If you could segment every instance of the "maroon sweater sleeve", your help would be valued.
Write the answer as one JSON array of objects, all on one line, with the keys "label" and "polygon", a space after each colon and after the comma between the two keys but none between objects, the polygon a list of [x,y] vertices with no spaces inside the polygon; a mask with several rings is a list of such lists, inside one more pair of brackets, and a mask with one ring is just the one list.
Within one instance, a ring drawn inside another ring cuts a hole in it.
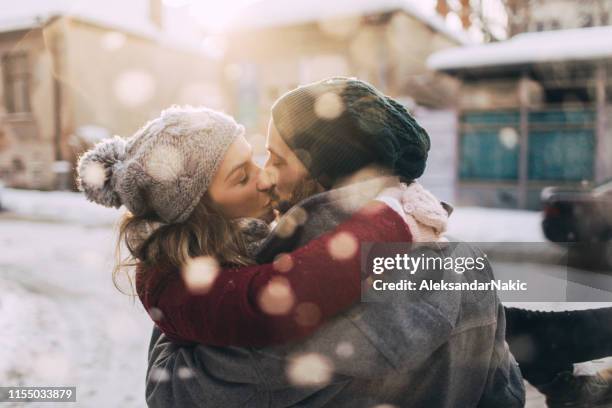
[{"label": "maroon sweater sleeve", "polygon": [[290,253],[281,266],[272,264],[222,269],[208,292],[204,294],[192,294],[181,279],[173,279],[166,283],[159,296],[154,299],[140,295],[146,309],[158,308],[156,325],[174,341],[199,343],[221,346],[264,346],[282,343],[303,338],[311,334],[323,323],[355,303],[360,297],[361,280],[359,242],[406,242],[412,239],[409,229],[398,214],[386,205],[378,203],[356,213],[333,230]]}]

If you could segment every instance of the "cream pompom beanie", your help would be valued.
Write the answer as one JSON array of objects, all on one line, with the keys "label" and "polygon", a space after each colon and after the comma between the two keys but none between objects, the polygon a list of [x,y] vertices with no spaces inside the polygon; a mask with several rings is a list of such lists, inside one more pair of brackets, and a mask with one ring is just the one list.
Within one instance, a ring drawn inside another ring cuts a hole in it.
[{"label": "cream pompom beanie", "polygon": [[244,133],[244,127],[236,123],[233,118],[223,113],[206,108],[180,107],[175,106],[163,111],[159,117],[150,121],[127,140],[117,136],[99,143],[79,159],[77,184],[89,200],[105,206],[118,208],[123,205],[136,216],[148,214],[157,215],[164,223],[180,223],[187,219],[208,188],[222,161],[228,148],[238,136]]}]

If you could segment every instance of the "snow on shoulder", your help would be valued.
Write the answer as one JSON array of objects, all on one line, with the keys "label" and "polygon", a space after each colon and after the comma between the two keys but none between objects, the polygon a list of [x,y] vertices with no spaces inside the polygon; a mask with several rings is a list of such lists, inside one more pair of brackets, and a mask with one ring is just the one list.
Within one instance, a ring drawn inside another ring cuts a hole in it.
[{"label": "snow on shoulder", "polygon": [[436,70],[459,70],[465,68],[492,66],[515,65],[519,64],[577,60],[592,60],[612,57],[612,26],[586,28],[527,33],[519,34],[506,41],[479,45],[452,48],[437,52],[430,56],[427,62],[428,68]]}]

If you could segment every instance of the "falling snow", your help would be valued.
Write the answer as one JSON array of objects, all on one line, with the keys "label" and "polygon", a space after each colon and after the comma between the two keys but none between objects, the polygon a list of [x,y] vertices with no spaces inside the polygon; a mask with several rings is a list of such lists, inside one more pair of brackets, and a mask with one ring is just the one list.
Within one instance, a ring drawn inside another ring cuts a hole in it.
[{"label": "falling snow", "polygon": [[271,315],[283,315],[288,314],[295,302],[295,297],[287,279],[281,277],[277,277],[270,280],[266,286],[262,290],[258,299],[261,310]]},{"label": "falling snow", "polygon": [[344,110],[344,105],[340,97],[335,93],[326,93],[317,98],[315,102],[314,109],[317,116],[322,119],[327,120],[332,120],[340,116]]},{"label": "falling snow", "polygon": [[219,264],[215,259],[209,256],[202,257],[198,257],[190,260],[182,271],[182,277],[189,291],[195,294],[204,294],[208,292],[214,283],[219,273]]},{"label": "falling snow", "polygon": [[330,381],[333,370],[333,363],[326,357],[317,353],[307,353],[300,355],[291,357],[287,367],[287,376],[291,383],[297,386],[318,386],[326,384]]},{"label": "falling snow", "polygon": [[328,247],[329,252],[334,259],[340,260],[344,260],[349,259],[355,256],[359,247],[357,239],[351,234],[347,232],[340,232],[333,237],[329,242]]},{"label": "falling snow", "polygon": [[288,272],[293,268],[294,264],[292,256],[289,254],[283,253],[276,256],[273,262],[273,267],[275,271],[284,273]]}]

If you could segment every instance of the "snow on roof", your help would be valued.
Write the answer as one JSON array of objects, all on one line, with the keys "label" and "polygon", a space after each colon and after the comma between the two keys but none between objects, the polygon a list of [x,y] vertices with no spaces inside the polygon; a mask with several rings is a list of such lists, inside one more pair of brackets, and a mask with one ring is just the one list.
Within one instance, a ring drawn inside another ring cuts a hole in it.
[{"label": "snow on roof", "polygon": [[6,32],[26,30],[43,25],[46,21],[48,17],[36,16],[23,16],[21,17],[16,17],[4,19],[0,20],[0,32]]},{"label": "snow on roof", "polygon": [[55,18],[62,17],[66,17],[105,28],[109,30],[118,31],[128,34],[134,35],[151,40],[156,41],[163,45],[188,52],[201,54],[205,53],[197,35],[173,35],[174,33],[160,30],[148,22],[142,21],[135,24],[130,24],[125,21],[109,19],[102,15],[101,16],[90,13],[86,13],[73,11],[64,13],[60,11],[54,12],[49,10],[48,12],[4,18],[0,19],[0,33],[5,32],[28,30],[44,26]]},{"label": "snow on roof", "polygon": [[586,28],[543,32],[523,33],[503,42],[452,48],[436,52],[428,58],[427,64],[429,68],[437,70],[454,70],[477,67],[510,65],[530,63],[576,60],[590,60],[608,58],[612,58],[612,26]]},{"label": "snow on roof", "polygon": [[155,28],[149,18],[149,0],[132,0],[128,2],[121,0],[47,0],[43,2],[39,0],[21,0],[16,2],[10,2],[10,7],[0,6],[0,31],[10,31],[17,21],[23,23],[31,22],[31,27],[23,26],[23,28],[36,27],[47,21],[49,17],[58,15],[75,17],[82,20],[94,22],[107,26],[120,28],[124,31],[149,36],[154,32]]},{"label": "snow on roof", "polygon": [[201,35],[200,28],[183,15],[177,15],[179,11],[166,7],[163,12],[163,29],[161,30],[153,23],[150,17],[150,0],[44,0],[20,0],[11,2],[0,2],[0,32],[7,32],[42,27],[54,17],[62,16],[117,31],[157,41],[169,46],[193,52],[201,52]]},{"label": "snow on roof", "polygon": [[370,14],[396,10],[401,10],[425,23],[433,29],[443,34],[460,44],[468,44],[473,42],[468,36],[466,32],[454,30],[448,26],[443,18],[435,13],[435,11],[419,7],[418,2],[409,0],[294,0],[290,1],[284,0],[258,0],[243,8],[231,22],[232,27],[251,29],[296,24],[354,15]]}]

